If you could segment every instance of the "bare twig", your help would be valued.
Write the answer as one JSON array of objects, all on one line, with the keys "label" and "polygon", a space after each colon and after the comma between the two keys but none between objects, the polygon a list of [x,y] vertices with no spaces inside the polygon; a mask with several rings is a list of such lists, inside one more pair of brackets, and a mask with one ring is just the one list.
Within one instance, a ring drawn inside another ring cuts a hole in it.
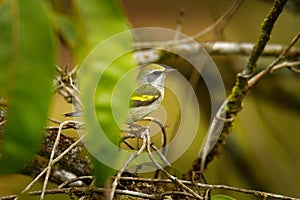
[{"label": "bare twig", "polygon": [[288,67],[289,70],[295,73],[300,74],[299,64],[298,66],[292,67]]},{"label": "bare twig", "polygon": [[[71,150],[83,140],[85,136],[81,136],[78,140],[71,145],[62,153],[57,157],[54,159],[53,160],[54,155],[53,154],[52,159],[51,163],[49,159],[49,165],[37,176],[35,178],[31,183],[26,186],[26,188],[21,192],[23,193],[27,192],[33,185],[33,184],[41,178],[50,168],[51,171],[51,166],[52,166],[56,163]],[[66,123],[62,123],[60,126],[60,131],[58,132],[61,132],[62,128],[67,122],[75,123],[79,123],[81,122],[73,121],[66,121]],[[59,138],[58,136],[61,134],[57,134],[59,135],[56,137],[55,144],[56,144],[57,139],[59,142]],[[52,152],[55,152],[56,147],[54,148],[53,146]],[[45,181],[44,184],[45,186]],[[44,185],[43,187],[45,187]],[[52,156],[52,153],[51,154]],[[51,156],[50,157],[51,159]]]},{"label": "bare twig", "polygon": [[279,64],[282,60],[286,58],[288,53],[291,49],[294,44],[299,40],[300,36],[300,32],[298,32],[293,38],[287,47],[285,47],[277,58],[267,67],[263,70],[261,71],[253,77],[248,81],[248,87],[250,88],[257,84],[259,80],[261,80],[262,77],[269,73],[271,73],[280,69],[287,67],[293,67],[299,65],[299,61],[293,62],[286,62]]},{"label": "bare twig", "polygon": [[62,122],[58,120],[51,117],[48,117],[48,120],[56,124],[58,124],[62,123]]},{"label": "bare twig", "polygon": [[58,186],[58,188],[63,188],[68,185],[79,180],[89,179],[92,180],[95,178],[92,176],[81,176],[79,177],[73,178],[66,181]]},{"label": "bare twig", "polygon": [[[232,191],[245,194],[250,194],[254,195],[258,197],[279,199],[284,200],[300,200],[299,198],[291,197],[283,195],[266,192],[254,190],[250,190],[224,185],[214,185],[201,183],[197,183],[198,187],[204,188],[212,190],[223,190]],[[70,188],[58,188],[46,190],[44,194],[79,194],[95,192],[103,193],[107,191],[105,188],[78,187],[77,187]],[[171,195],[171,193],[165,192],[158,194],[147,194],[139,192],[133,191],[115,189],[115,193],[118,194],[126,195],[148,199],[158,199],[163,196],[167,195]],[[121,181],[147,182],[160,183],[165,183],[169,184],[174,182],[168,179],[152,179],[148,178],[126,177],[121,177]],[[11,200],[17,197],[17,195],[10,195],[1,197],[0,196],[0,200]],[[34,191],[27,193],[30,195],[40,195],[42,191]],[[194,184],[190,181],[181,180],[183,184],[190,185]],[[189,196],[192,194],[186,193],[179,193],[177,192],[173,194],[180,194]]]},{"label": "bare twig", "polygon": [[65,121],[60,124],[59,127],[58,133],[52,149],[49,161],[46,172],[46,174],[45,178],[41,195],[40,199],[44,199],[44,192],[46,189],[47,183],[48,185],[48,180],[50,176],[51,169],[53,165],[53,161],[56,149],[59,143],[61,133],[64,126],[65,125],[71,123],[77,123],[79,122],[72,120],[68,120],[70,121]]},{"label": "bare twig", "polygon": [[[102,193],[106,192],[106,189],[104,188],[98,188],[92,187],[94,188],[88,187],[73,187],[71,188],[61,188],[49,189],[45,191],[45,194],[76,194],[81,195],[85,193],[91,193],[93,192],[98,193]],[[155,200],[157,199],[157,195],[155,194],[147,194],[140,192],[133,191],[123,190],[116,189],[115,192],[116,194],[134,196],[132,197],[137,197],[145,199],[151,199]],[[7,195],[9,196],[0,197],[0,200],[12,200],[16,198],[18,196],[16,195]],[[41,195],[42,191],[43,190],[38,190],[40,191],[34,191],[28,192],[28,195],[34,196],[35,195]]]},{"label": "bare twig", "polygon": [[155,151],[159,156],[161,160],[165,162],[166,165],[171,167],[171,163],[166,159],[165,155],[161,153],[157,147],[152,143],[150,144],[152,149],[155,150]]},{"label": "bare twig", "polygon": [[125,162],[114,179],[111,190],[109,194],[109,199],[112,200],[113,200],[114,194],[119,181],[121,176],[126,169],[129,164],[145,150],[146,146],[146,142],[147,142],[144,135],[145,131],[144,130],[141,134],[141,138],[143,139],[143,143],[141,147],[138,151],[131,155],[129,159]]},{"label": "bare twig", "polygon": [[[82,142],[85,138],[85,135],[82,135],[81,137],[72,144],[63,152],[52,161],[52,165],[56,163],[69,152],[77,145]],[[80,121],[79,123],[81,123]]]},{"label": "bare twig", "polygon": [[270,72],[271,73],[272,73],[278,70],[285,68],[293,68],[299,66],[300,66],[300,61],[290,62],[286,62],[288,61],[281,63],[274,66]]},{"label": "bare twig", "polygon": [[148,121],[152,122],[156,124],[160,127],[162,134],[161,146],[162,150],[162,154],[165,155],[165,150],[166,152],[165,146],[166,148],[167,140],[166,131],[164,126],[158,119],[151,117],[146,117],[140,121]]},{"label": "bare twig", "polygon": [[[177,196],[175,195],[179,196],[184,197],[186,198],[189,197],[193,198],[194,196],[191,194],[187,192],[175,191],[166,191],[168,192],[164,192],[159,195],[158,199],[169,199],[164,197],[167,196]],[[179,197],[178,199],[180,199]]]},{"label": "bare twig", "polygon": [[[201,183],[195,183],[193,182],[191,181],[182,180],[180,181],[186,185],[190,185],[192,186],[195,184],[199,187],[202,188],[213,190],[219,189],[224,190],[232,191],[241,193],[250,194],[260,197],[269,197],[278,199],[293,200],[299,200],[299,198],[290,197],[278,194],[277,194],[266,192],[255,190],[242,189],[242,188],[235,187],[224,185],[216,185]],[[122,176],[121,181],[125,181],[144,182],[163,183],[172,183],[172,180],[166,179],[155,179],[147,178],[127,177],[123,177]]]},{"label": "bare twig", "polygon": [[[299,198],[291,197],[283,195],[266,192],[255,190],[251,190],[234,187],[229,186],[225,185],[216,185],[200,183],[195,183],[191,181],[180,180],[183,184],[193,186],[195,185],[200,188],[211,190],[224,190],[247,194],[251,194],[257,196],[257,197],[270,198],[286,200],[300,200]],[[45,194],[58,194],[63,193],[74,194],[78,193],[79,194],[95,192],[105,193],[107,189],[103,188],[81,187],[72,187],[70,188],[60,188],[48,190],[45,191]],[[138,192],[125,190],[120,190],[116,189],[114,194],[120,194],[138,197],[150,199],[157,199],[162,196],[171,195],[171,193],[167,192],[163,192],[160,194],[150,195]],[[160,183],[164,183],[168,184],[172,183],[177,184],[170,179],[154,179],[150,178],[130,177],[120,177],[120,181],[128,181],[137,182]],[[0,197],[0,200],[8,200],[13,199],[17,197],[17,195],[9,195],[7,196]],[[34,191],[27,193],[30,195],[40,195],[42,191]],[[190,193],[175,193],[174,194],[190,196]]]},{"label": "bare twig", "polygon": [[4,120],[0,122],[0,126],[4,125],[7,121],[8,120]]},{"label": "bare twig", "polygon": [[220,24],[225,21],[229,19],[236,10],[242,1],[243,0],[236,0],[225,14],[222,16],[215,22],[206,28],[199,32],[195,34],[190,36],[189,38],[185,38],[178,40],[172,40],[160,42],[139,42],[135,43],[135,47],[138,48],[151,48],[159,46],[184,44],[191,41],[191,39],[197,39],[205,35],[211,31]]},{"label": "bare twig", "polygon": [[220,107],[213,119],[213,120],[210,126],[206,137],[201,150],[200,155],[200,160],[201,158],[200,164],[201,162],[200,169],[200,173],[203,173],[205,168],[206,158],[206,157],[211,149],[212,149],[214,144],[216,144],[217,141],[222,130],[224,124],[227,119],[225,119],[225,108],[228,102],[226,99]]},{"label": "bare twig", "polygon": [[[152,155],[151,148],[151,144],[153,148],[154,147],[151,142],[150,132],[148,127],[144,127],[144,128],[140,130],[143,131],[139,134],[143,142],[141,147],[138,151],[131,155],[131,156],[123,165],[114,179],[113,183],[112,184],[112,188],[109,194],[109,199],[113,199],[116,188],[121,177],[121,176],[129,164],[131,162],[137,157],[146,149],[151,160],[158,168],[160,170],[169,178],[180,187],[188,192],[198,199],[202,199],[200,196],[191,189],[183,184],[182,183],[182,182],[175,177],[170,174],[156,161]],[[168,165],[170,165],[170,164],[164,156],[158,152],[161,159]]]},{"label": "bare twig", "polygon": [[185,190],[191,194],[196,198],[199,199],[204,199],[196,193],[191,189],[185,185],[176,177],[170,174],[156,161],[152,155],[151,151],[151,147],[150,134],[148,129],[145,129],[146,133],[145,133],[144,137],[146,137],[147,141],[147,149],[146,147],[149,156],[152,162],[157,166],[159,170],[163,172],[166,176],[180,187]]},{"label": "bare twig", "polygon": [[173,40],[178,40],[180,35],[179,33],[182,31],[182,24],[184,23],[182,23],[185,11],[184,12],[184,8],[180,8],[179,15],[177,21],[176,28],[176,32],[174,36]]},{"label": "bare twig", "polygon": [[234,13],[240,5],[241,4],[243,0],[236,0],[231,6],[228,11],[215,22],[203,30],[191,36],[192,37],[190,38],[197,39],[205,35],[213,30],[219,25],[223,23],[228,22],[228,20],[232,17]]}]

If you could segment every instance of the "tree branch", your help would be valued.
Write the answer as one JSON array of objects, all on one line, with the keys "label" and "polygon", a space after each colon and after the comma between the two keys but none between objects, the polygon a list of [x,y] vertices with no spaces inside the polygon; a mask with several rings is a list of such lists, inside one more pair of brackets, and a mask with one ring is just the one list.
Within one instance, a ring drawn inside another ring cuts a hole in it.
[{"label": "tree branch", "polygon": [[[183,184],[191,186],[196,186],[203,189],[212,190],[219,190],[232,191],[245,194],[250,194],[262,198],[271,198],[285,200],[299,200],[299,198],[291,197],[279,194],[277,194],[255,190],[251,190],[245,189],[224,185],[216,185],[200,183],[197,183],[190,181],[181,180]],[[162,184],[166,184],[166,188],[170,188],[170,184],[176,184],[172,180],[168,179],[153,179],[149,178],[129,177],[121,177],[120,180],[123,185],[129,185],[128,182],[130,182],[132,186],[133,182],[139,190],[137,191],[143,191],[143,188],[138,188],[139,186],[146,187],[155,183],[158,185],[162,186]],[[146,193],[127,190],[116,189],[114,193],[121,195],[131,196],[149,199],[162,199],[158,197],[163,197],[169,195],[191,196],[191,194],[184,192],[184,193],[172,190],[168,191],[161,190],[156,192],[152,194],[146,194]],[[99,193],[104,194],[108,190],[104,188],[88,187],[71,187],[69,188],[61,188],[49,189],[45,191],[45,194],[65,194],[74,195],[72,194],[82,195],[87,194],[92,195],[92,193]],[[6,196],[0,197],[0,200],[8,200],[15,199],[18,195],[10,195]],[[39,195],[43,192],[40,190],[36,191],[28,192],[28,195]],[[149,184],[147,185],[141,185],[137,183],[142,182]]]},{"label": "tree branch", "polygon": [[[236,116],[242,109],[242,104],[244,100],[249,89],[248,81],[255,71],[257,62],[263,51],[266,45],[269,40],[271,32],[276,21],[282,11],[285,4],[288,0],[276,0],[271,10],[263,22],[262,27],[261,33],[256,43],[252,49],[246,66],[242,72],[237,74],[235,83],[230,94],[225,102],[227,104],[221,107],[218,113],[226,111],[225,119],[223,119],[224,125],[223,129],[220,136],[218,137],[217,142],[212,148],[210,152],[206,154],[201,153],[198,159],[195,160],[192,169],[183,177],[191,179],[193,171],[199,171],[202,173],[206,167],[208,163],[212,161],[214,157],[220,154],[221,148],[226,142],[226,140],[230,133],[233,126],[233,123]],[[210,143],[209,139],[205,141],[204,147],[211,144]],[[215,126],[218,122],[216,123],[212,123],[211,126]],[[212,127],[208,130],[214,130]],[[213,133],[208,133],[209,135]],[[290,48],[287,49],[290,50]]]},{"label": "tree branch", "polygon": [[[217,42],[206,42],[200,43],[201,47],[198,45],[194,45],[194,43],[188,43],[175,45],[172,47],[177,52],[181,54],[189,57],[190,56],[199,55],[203,48],[212,56],[228,56],[232,55],[245,56],[249,56],[254,46],[254,43],[240,42],[233,42],[219,41]],[[154,48],[152,49],[140,49],[135,52],[135,57],[141,64],[146,63],[157,62],[170,57],[166,51],[160,51]],[[281,53],[286,47],[280,44],[270,44],[266,45],[262,53],[261,52],[261,56],[272,57],[278,57]],[[285,58],[291,58],[300,57],[300,48],[295,47],[291,48]]]}]

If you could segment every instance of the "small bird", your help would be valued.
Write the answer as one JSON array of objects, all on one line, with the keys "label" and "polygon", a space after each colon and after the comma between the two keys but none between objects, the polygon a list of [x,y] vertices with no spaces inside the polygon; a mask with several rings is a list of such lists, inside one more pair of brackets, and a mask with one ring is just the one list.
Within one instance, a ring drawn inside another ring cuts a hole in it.
[{"label": "small bird", "polygon": [[154,111],[159,107],[164,97],[164,85],[165,79],[168,73],[176,70],[165,65],[157,64],[149,64],[141,69],[136,79],[137,83],[137,88],[133,93],[130,99],[129,106],[129,122],[135,122],[142,119],[147,116]]},{"label": "small bird", "polygon": [[[154,111],[159,107],[164,97],[164,84],[166,76],[170,72],[175,71],[176,70],[165,65],[159,64],[149,64],[141,69],[136,79],[137,83],[137,89],[133,93],[130,99],[129,104],[129,114],[127,122],[129,124],[131,124],[142,119],[147,116]],[[79,111],[68,113],[63,115],[66,117],[78,117],[83,115],[83,112]]]}]

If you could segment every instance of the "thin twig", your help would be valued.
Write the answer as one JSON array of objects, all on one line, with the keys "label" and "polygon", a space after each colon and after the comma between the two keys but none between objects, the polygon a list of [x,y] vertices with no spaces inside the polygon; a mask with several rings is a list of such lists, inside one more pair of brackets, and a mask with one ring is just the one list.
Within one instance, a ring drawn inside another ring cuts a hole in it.
[{"label": "thin twig", "polygon": [[[84,140],[85,136],[84,135],[82,136],[72,144],[63,152],[57,157],[52,161],[51,166],[52,166],[56,163],[64,156],[69,152],[77,145]],[[50,161],[48,165],[41,173],[40,171],[39,175],[34,178],[35,179],[31,181],[22,192],[23,193],[27,192],[34,184],[37,181],[46,173],[49,167]],[[74,122],[73,120],[72,122]]]},{"label": "thin twig", "polygon": [[178,185],[178,186],[187,191],[191,194],[196,198],[198,199],[202,199],[202,197],[200,196],[191,189],[185,185],[176,177],[170,174],[156,161],[152,155],[151,151],[151,147],[150,134],[149,129],[147,129],[146,128],[144,137],[146,138],[147,142],[147,149],[146,147],[149,156],[151,160],[158,168],[160,170],[171,180]]},{"label": "thin twig", "polygon": [[204,142],[201,149],[200,156],[201,161],[200,162],[200,173],[203,173],[206,166],[206,159],[209,152],[217,142],[218,139],[222,131],[223,126],[226,120],[225,117],[225,108],[228,102],[228,100],[225,100],[220,107],[214,117],[211,124],[210,124],[208,132]]},{"label": "thin twig", "polygon": [[31,181],[25,188],[21,193],[24,193],[28,191],[34,184],[35,183],[46,173],[47,169],[47,166],[43,171],[38,174],[40,175],[38,175],[34,178],[35,179]]},{"label": "thin twig", "polygon": [[144,130],[142,134],[141,132],[141,136],[143,140],[143,143],[141,147],[138,151],[131,155],[129,159],[125,162],[114,179],[111,190],[109,194],[109,199],[112,200],[114,200],[113,199],[116,189],[117,186],[121,176],[126,169],[129,164],[145,150],[146,146],[146,142],[147,142],[144,136]]},{"label": "thin twig", "polygon": [[[288,67],[289,70],[297,74],[300,74],[300,71],[299,66],[294,66],[296,67]],[[297,67],[298,67],[298,68],[297,69]]]},{"label": "thin twig", "polygon": [[178,40],[180,35],[179,33],[182,31],[182,25],[184,14],[185,13],[184,8],[180,8],[179,13],[179,15],[177,21],[176,28],[176,32],[174,36],[173,40]]},{"label": "thin twig", "polygon": [[241,4],[243,0],[236,0],[231,6],[227,12],[223,15],[215,22],[203,30],[191,36],[190,37],[194,39],[197,39],[205,35],[213,30],[219,25],[223,23],[224,23],[229,20],[240,5]]},{"label": "thin twig", "polygon": [[259,80],[261,80],[266,74],[271,73],[282,68],[287,67],[291,67],[299,65],[297,61],[295,62],[286,62],[281,64],[277,64],[279,63],[284,59],[285,59],[288,53],[291,49],[294,44],[299,40],[300,36],[300,32],[298,32],[293,38],[289,44],[289,45],[285,47],[277,58],[267,67],[263,70],[261,71],[253,77],[248,81],[248,87],[250,88],[257,84]]},{"label": "thin twig", "polygon": [[195,34],[190,36],[189,38],[185,38],[178,40],[172,40],[160,42],[138,42],[133,45],[137,48],[150,48],[159,46],[172,45],[176,45],[185,43],[189,42],[193,39],[197,39],[205,35],[211,31],[220,24],[224,21],[229,19],[236,10],[242,1],[243,0],[236,0],[224,15],[222,16],[215,22],[206,28],[199,32]]},{"label": "thin twig", "polygon": [[40,198],[40,199],[44,199],[44,192],[46,189],[50,175],[52,166],[53,165],[53,161],[57,146],[58,146],[62,129],[63,128],[65,124],[72,123],[77,123],[77,121],[69,120],[70,121],[66,121],[62,122],[59,126],[59,129],[51,152],[48,165],[47,168],[46,174],[43,186],[42,191]]},{"label": "thin twig", "polygon": [[[260,191],[256,190],[251,190],[234,187],[229,186],[225,185],[216,185],[200,183],[196,183],[198,187],[211,190],[223,190],[232,191],[245,194],[249,194],[254,195],[260,197],[272,198],[276,199],[289,200],[300,200],[300,198],[292,197],[287,196],[283,195]],[[79,187],[73,187],[69,188],[61,188],[46,190],[45,194],[76,193],[82,194],[89,192],[100,192],[104,193],[107,189],[103,188]],[[159,183],[164,183],[168,184],[172,183],[176,184],[173,180],[167,179],[154,179],[150,178],[130,177],[120,177],[121,182],[122,181],[144,182]],[[121,194],[133,196],[150,199],[158,199],[159,195],[160,194],[146,196],[149,194],[125,190],[120,190],[116,189],[115,192],[117,194]],[[13,199],[17,197],[17,195],[9,195],[7,196],[0,197],[0,200],[9,200]],[[191,181],[181,180],[182,184],[193,186],[195,183]],[[27,193],[30,195],[40,195],[42,191],[34,191]],[[169,193],[165,192],[164,195]]]},{"label": "thin twig", "polygon": [[157,147],[152,143],[150,144],[152,149],[155,150],[155,151],[159,156],[162,161],[164,161],[164,162],[167,166],[171,167],[171,163],[166,159],[165,155],[161,153]]},{"label": "thin twig", "polygon": [[4,120],[0,122],[0,126],[4,125],[7,121],[8,120]]},{"label": "thin twig", "polygon": [[74,182],[81,180],[88,179],[92,180],[95,178],[92,176],[81,176],[79,177],[73,178],[66,181],[59,185],[57,188],[63,188],[68,185]]},{"label": "thin twig", "polygon": [[[193,198],[194,196],[191,194],[187,192],[175,191],[166,191],[168,192],[164,192],[160,194],[158,199],[169,199],[167,198],[163,198],[166,196],[181,196],[185,198],[189,197]],[[174,198],[169,198],[172,199]],[[180,197],[179,199],[181,199]]]},{"label": "thin twig", "polygon": [[[242,188],[235,187],[224,185],[215,185],[203,183],[194,183],[191,181],[181,180],[182,183],[186,185],[190,185],[192,186],[196,184],[198,187],[212,190],[216,190],[216,189],[232,191],[241,193],[250,194],[261,197],[269,197],[278,199],[293,200],[300,200],[299,198],[290,197],[283,195],[266,192],[255,190],[242,189]],[[153,179],[149,178],[131,177],[121,177],[121,181],[126,181],[143,182],[162,183],[172,183],[173,181],[169,179]]]},{"label": "thin twig", "polygon": [[285,68],[292,68],[300,65],[300,61],[290,62],[286,62],[288,61],[281,63],[274,66],[270,71],[270,73],[272,73],[278,70]]},{"label": "thin twig", "polygon": [[167,142],[167,136],[165,128],[163,124],[157,119],[153,117],[146,117],[141,120],[142,121],[150,121],[155,123],[160,127],[162,134],[162,139],[161,144],[162,154],[165,155],[165,153],[166,149],[165,149]]},{"label": "thin twig", "polygon": [[[73,187],[71,188],[61,188],[49,189],[45,191],[45,194],[77,194],[81,195],[85,193],[90,193],[94,192],[98,193],[102,193],[106,192],[106,189],[105,188],[101,188],[81,187]],[[157,199],[157,195],[155,194],[147,194],[140,192],[133,191],[123,190],[116,189],[115,192],[116,194],[134,196],[132,197],[137,197],[145,199],[151,199],[155,200]],[[9,196],[0,197],[0,200],[11,200],[17,197],[17,195],[7,195]],[[36,195],[40,195],[42,192],[42,190],[38,190],[40,191],[34,191],[28,192],[28,195],[32,195],[32,196]]]}]

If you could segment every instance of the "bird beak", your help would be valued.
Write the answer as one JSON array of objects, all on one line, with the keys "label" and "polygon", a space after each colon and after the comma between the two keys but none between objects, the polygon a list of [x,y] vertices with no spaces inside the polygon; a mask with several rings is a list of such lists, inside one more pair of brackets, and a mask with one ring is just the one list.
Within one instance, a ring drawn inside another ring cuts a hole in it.
[{"label": "bird beak", "polygon": [[172,72],[173,71],[177,71],[177,69],[170,68],[166,68],[164,72],[167,74],[168,73]]}]

